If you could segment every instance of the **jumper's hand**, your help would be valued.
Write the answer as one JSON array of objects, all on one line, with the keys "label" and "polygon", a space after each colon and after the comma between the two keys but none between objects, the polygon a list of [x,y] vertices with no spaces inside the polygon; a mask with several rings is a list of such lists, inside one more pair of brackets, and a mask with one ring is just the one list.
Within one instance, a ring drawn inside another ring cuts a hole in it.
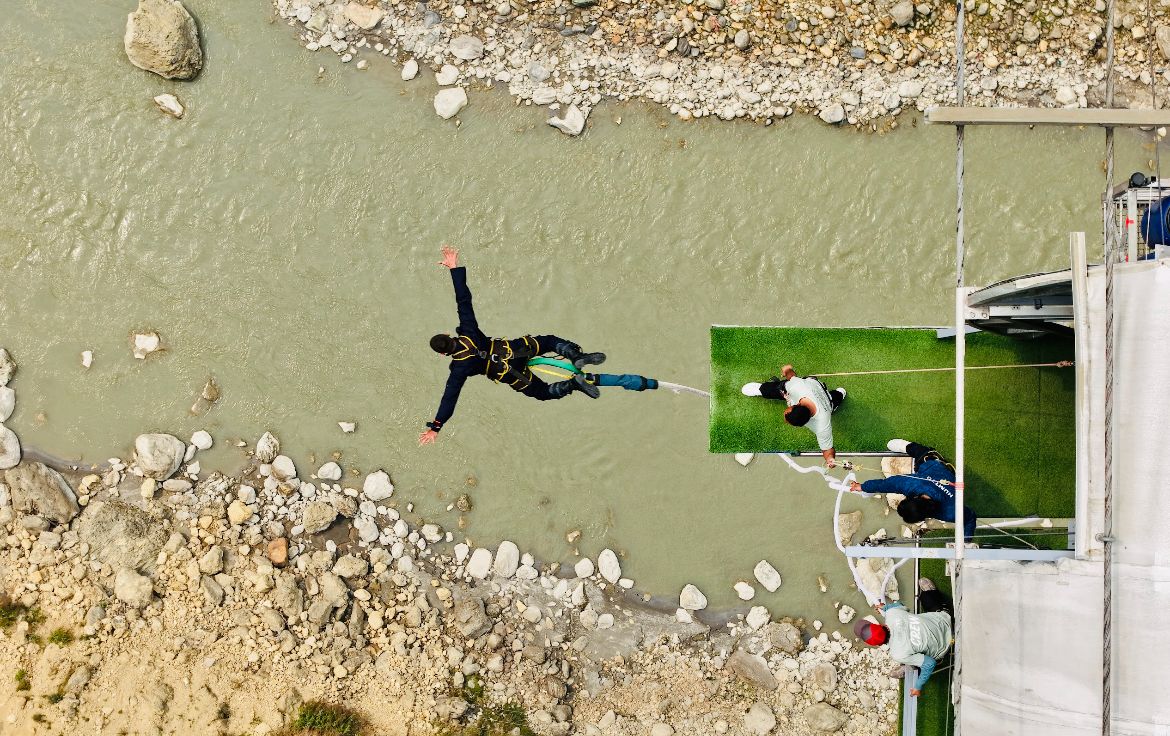
[{"label": "jumper's hand", "polygon": [[851,492],[855,492],[859,493],[862,492],[862,488],[861,484],[856,481],[851,481],[849,489]]},{"label": "jumper's hand", "polygon": [[429,429],[419,435],[419,445],[421,446],[433,444],[436,440],[438,436],[438,432]]},{"label": "jumper's hand", "polygon": [[791,364],[787,364],[782,367],[782,374],[786,379],[795,377],[796,374],[792,365]]},{"label": "jumper's hand", "polygon": [[443,245],[441,250],[442,254],[442,259],[438,264],[452,270],[458,266],[458,253],[456,249],[448,245]]}]

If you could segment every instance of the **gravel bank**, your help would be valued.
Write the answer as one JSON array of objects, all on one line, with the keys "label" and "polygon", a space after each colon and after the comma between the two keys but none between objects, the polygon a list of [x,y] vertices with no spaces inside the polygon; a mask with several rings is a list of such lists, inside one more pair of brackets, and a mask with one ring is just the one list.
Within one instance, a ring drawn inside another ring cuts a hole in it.
[{"label": "gravel bank", "polygon": [[[555,127],[572,136],[584,129],[588,112],[605,98],[660,103],[684,120],[700,117],[739,118],[770,122],[800,111],[818,115],[825,123],[878,127],[903,111],[954,102],[954,6],[950,4],[844,0],[776,5],[748,0],[691,0],[679,3],[576,0],[509,0],[358,3],[315,0],[275,0],[275,10],[293,26],[308,49],[334,52],[343,61],[368,69],[369,57],[382,54],[403,64],[403,78],[414,78],[420,65],[432,69],[443,86],[476,90],[491,86],[505,87],[519,102],[550,107]],[[1104,1],[1004,2],[968,2],[968,105],[1079,107],[1101,104],[1104,86]],[[1170,39],[1166,0],[1156,0],[1153,23],[1146,18],[1144,2],[1118,3],[1117,17],[1118,104],[1148,107],[1151,55],[1164,99]]]}]

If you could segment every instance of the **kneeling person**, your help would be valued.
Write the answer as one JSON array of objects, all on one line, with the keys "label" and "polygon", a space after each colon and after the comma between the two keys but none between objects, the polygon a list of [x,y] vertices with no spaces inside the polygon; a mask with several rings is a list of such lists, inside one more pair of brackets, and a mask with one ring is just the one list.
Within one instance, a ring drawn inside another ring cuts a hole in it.
[{"label": "kneeling person", "polygon": [[[913,473],[893,475],[888,478],[852,483],[850,490],[872,494],[896,493],[907,497],[898,504],[897,510],[902,519],[909,524],[916,524],[930,518],[954,524],[956,505],[954,468],[934,449],[924,445],[895,438],[886,445],[891,451],[908,453],[914,461]],[[973,536],[976,525],[976,514],[964,505],[964,536],[969,539]]]},{"label": "kneeling person", "polygon": [[835,467],[835,452],[831,421],[831,415],[841,406],[846,395],[846,390],[839,387],[830,391],[817,377],[799,377],[791,365],[785,365],[782,370],[784,379],[773,379],[764,383],[748,383],[742,389],[742,393],[749,396],[759,396],[772,399],[783,399],[788,405],[784,415],[785,421],[791,426],[806,427],[814,433],[823,456],[829,467]]},{"label": "kneeling person", "polygon": [[868,645],[877,646],[888,643],[891,657],[899,663],[919,668],[919,675],[910,692],[911,696],[918,696],[940,661],[947,653],[952,642],[952,625],[953,605],[949,597],[937,590],[933,582],[926,578],[919,578],[919,606],[922,613],[912,614],[899,602],[889,602],[875,607],[885,618],[885,625],[862,619],[855,624],[854,633]]}]

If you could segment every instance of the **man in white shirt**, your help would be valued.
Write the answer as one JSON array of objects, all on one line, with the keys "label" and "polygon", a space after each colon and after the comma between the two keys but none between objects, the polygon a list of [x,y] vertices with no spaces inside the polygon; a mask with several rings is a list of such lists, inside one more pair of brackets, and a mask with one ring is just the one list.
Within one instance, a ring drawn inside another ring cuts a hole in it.
[{"label": "man in white shirt", "polygon": [[830,391],[816,377],[798,377],[792,365],[785,365],[782,371],[785,380],[746,384],[742,389],[742,393],[749,396],[762,396],[766,398],[784,399],[788,405],[784,415],[787,423],[793,426],[806,427],[815,434],[820,449],[829,468],[835,467],[835,450],[830,416],[841,406],[846,394],[845,389],[840,387]]}]

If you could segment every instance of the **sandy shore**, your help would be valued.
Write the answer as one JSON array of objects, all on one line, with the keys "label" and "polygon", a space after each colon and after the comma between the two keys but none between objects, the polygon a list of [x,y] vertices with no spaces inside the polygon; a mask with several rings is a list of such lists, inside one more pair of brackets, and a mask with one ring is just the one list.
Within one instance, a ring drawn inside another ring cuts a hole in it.
[{"label": "sandy shore", "polygon": [[[821,3],[786,3],[782,7],[745,0],[691,0],[681,3],[576,0],[580,7],[564,0],[465,2],[323,2],[319,0],[274,0],[275,8],[295,29],[308,49],[334,52],[342,61],[365,69],[379,53],[403,64],[403,78],[414,78],[420,65],[433,69],[442,89],[436,99],[436,112],[450,118],[469,102],[465,91],[499,85],[523,103],[548,106],[564,132],[579,134],[591,109],[603,99],[640,99],[664,105],[684,120],[698,117],[741,118],[771,122],[800,110],[832,124],[887,125],[901,111],[954,102],[955,87],[954,6],[949,4],[837,0]],[[968,3],[967,105],[1074,107],[1102,104],[1104,89],[1104,3],[1040,3]],[[1152,24],[1145,16],[1144,5],[1119,5],[1117,42],[1118,105],[1150,105],[1151,56],[1159,70],[1170,56],[1170,28],[1160,3]],[[1165,99],[1167,77],[1157,70],[1160,98]]]}]

